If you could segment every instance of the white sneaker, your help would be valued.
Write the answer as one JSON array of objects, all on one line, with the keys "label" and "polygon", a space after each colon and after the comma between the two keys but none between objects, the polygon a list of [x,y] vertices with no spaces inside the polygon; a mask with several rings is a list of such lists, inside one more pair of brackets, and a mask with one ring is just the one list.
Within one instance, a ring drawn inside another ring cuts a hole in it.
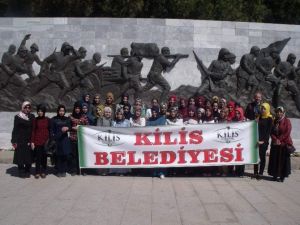
[{"label": "white sneaker", "polygon": [[163,175],[162,173],[160,176],[160,179],[164,179],[165,177],[164,173]]}]

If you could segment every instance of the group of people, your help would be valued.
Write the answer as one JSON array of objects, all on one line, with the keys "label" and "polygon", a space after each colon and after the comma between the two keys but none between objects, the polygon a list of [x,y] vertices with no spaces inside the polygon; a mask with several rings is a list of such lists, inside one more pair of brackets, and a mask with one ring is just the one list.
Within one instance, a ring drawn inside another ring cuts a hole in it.
[{"label": "group of people", "polygon": [[[86,94],[79,100],[75,102],[72,113],[66,117],[66,107],[62,105],[57,106],[57,115],[50,119],[46,115],[46,106],[42,104],[37,106],[37,118],[31,112],[32,104],[26,100],[23,104],[21,112],[15,116],[11,142],[15,150],[14,163],[18,165],[19,177],[30,177],[31,164],[35,161],[35,178],[45,178],[47,173],[47,154],[45,150],[45,144],[51,140],[56,143],[55,160],[55,166],[58,177],[65,177],[67,172],[73,175],[80,174],[78,155],[77,132],[78,125],[86,125],[123,128],[132,127],[174,125],[180,126],[192,124],[243,122],[249,120],[257,120],[259,132],[258,143],[260,163],[254,166],[254,177],[260,179],[264,172],[266,160],[266,153],[269,147],[269,140],[271,136],[270,158],[268,170],[268,174],[272,176],[274,180],[281,181],[291,173],[290,158],[290,148],[293,144],[291,137],[291,122],[285,115],[285,110],[282,106],[275,109],[275,115],[271,115],[271,105],[263,101],[261,92],[257,92],[253,102],[248,104],[245,110],[236,102],[215,96],[210,99],[203,96],[191,97],[187,99],[171,95],[166,103],[160,103],[157,98],[152,98],[151,105],[146,106],[140,98],[134,99],[134,103],[130,104],[129,94],[124,93],[119,104],[115,103],[113,93],[108,92],[103,103],[100,94],[94,95],[92,102],[90,94]],[[98,170],[102,174],[108,174],[147,173],[151,171],[152,175],[163,177],[178,174],[200,174],[204,176],[244,176],[244,165],[234,166],[185,168],[151,169],[122,169]]]}]

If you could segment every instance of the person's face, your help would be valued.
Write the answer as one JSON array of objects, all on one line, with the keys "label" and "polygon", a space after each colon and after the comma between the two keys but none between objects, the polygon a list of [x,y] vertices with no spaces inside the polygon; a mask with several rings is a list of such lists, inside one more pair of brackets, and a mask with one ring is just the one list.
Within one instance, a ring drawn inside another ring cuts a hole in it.
[{"label": "person's face", "polygon": [[121,54],[123,56],[128,56],[129,54],[128,50],[129,49],[126,48],[122,49]]},{"label": "person's face", "polygon": [[205,114],[208,118],[209,117],[213,114],[212,113],[210,109],[206,109]]},{"label": "person's face", "polygon": [[158,106],[158,101],[155,99],[152,100],[152,105],[154,106]]},{"label": "person's face", "polygon": [[123,102],[126,103],[128,102],[128,97],[126,96],[123,97]]},{"label": "person's face", "polygon": [[206,107],[209,108],[207,107],[211,107],[211,102],[209,101],[206,102]]},{"label": "person's face", "polygon": [[90,98],[90,96],[88,95],[85,96],[85,101],[88,102]]},{"label": "person's face", "polygon": [[152,110],[152,116],[153,118],[157,118],[157,112],[154,110]]},{"label": "person's face", "polygon": [[169,101],[169,103],[172,107],[176,102],[174,98],[173,98],[172,97]]},{"label": "person's face", "polygon": [[201,111],[198,111],[197,114],[197,116],[199,119],[202,118],[202,114]]},{"label": "person's face", "polygon": [[272,51],[271,56],[273,59],[278,59],[279,57],[279,56],[278,52],[273,52]]},{"label": "person's face", "polygon": [[122,120],[123,118],[123,113],[119,112],[117,112],[116,117],[118,120]]},{"label": "person's face", "polygon": [[255,51],[253,52],[255,53],[253,53],[255,57],[258,57],[259,56],[259,52],[261,51],[257,50]]},{"label": "person's face", "polygon": [[290,57],[289,60],[290,64],[293,65],[295,63],[296,59],[295,57]]},{"label": "person's face", "polygon": [[31,106],[30,105],[26,105],[24,108],[23,112],[26,114],[29,114],[31,111]]},{"label": "person's face", "polygon": [[218,111],[218,103],[214,102],[216,103],[213,103],[213,109],[214,111]]},{"label": "person's face", "polygon": [[266,108],[263,106],[261,106],[261,114],[264,114],[266,112]]},{"label": "person's face", "polygon": [[58,114],[60,115],[58,116],[62,116],[61,117],[65,115],[65,109],[64,108],[60,108]]},{"label": "person's face", "polygon": [[172,118],[176,118],[177,116],[177,112],[174,110],[173,109],[170,113],[170,115]]},{"label": "person's face", "polygon": [[110,96],[108,97],[107,97],[106,101],[108,104],[112,104],[113,100],[111,96]]},{"label": "person's face", "polygon": [[190,98],[189,101],[189,105],[195,105],[195,99],[194,98]]},{"label": "person's face", "polygon": [[34,48],[32,47],[31,46],[30,51],[33,55],[34,54],[38,51]]},{"label": "person's face", "polygon": [[44,116],[44,112],[42,110],[38,110],[37,114],[39,118],[40,117],[43,117]]},{"label": "person's face", "polygon": [[80,56],[83,60],[86,56],[87,52],[85,51],[81,51],[80,54]]},{"label": "person's face", "polygon": [[130,107],[126,106],[122,109],[124,109],[124,112],[127,112],[125,113],[129,112],[129,108]]},{"label": "person's face", "polygon": [[135,112],[135,116],[138,117],[142,116],[141,115],[141,111],[140,110],[136,110]]},{"label": "person's face", "polygon": [[284,114],[281,110],[277,110],[276,112],[276,116],[279,120],[280,119],[282,118]]},{"label": "person's face", "polygon": [[225,102],[221,100],[220,103],[220,108],[225,108],[226,104]]},{"label": "person's face", "polygon": [[88,110],[87,106],[83,106],[82,109],[82,110],[85,115],[88,111]]},{"label": "person's face", "polygon": [[101,61],[101,55],[99,54],[95,54],[93,57],[94,61],[95,59],[96,64],[100,63]]},{"label": "person's face", "polygon": [[241,117],[241,115],[239,111],[237,109],[235,112],[237,119],[240,119]]},{"label": "person's face", "polygon": [[167,106],[165,105],[164,104],[161,108],[161,112],[164,113],[168,112],[167,111]]},{"label": "person's face", "polygon": [[95,96],[94,98],[94,102],[97,104],[101,103],[100,102],[100,96]]},{"label": "person's face", "polygon": [[203,101],[200,97],[198,100],[198,105],[201,106],[203,105]]},{"label": "person's face", "polygon": [[234,57],[230,57],[229,59],[229,63],[232,64],[234,64],[236,62],[236,58]]},{"label": "person's face", "polygon": [[188,114],[189,112],[189,117],[194,117],[195,116],[195,112],[193,110],[189,110]]},{"label": "person's face", "polygon": [[112,113],[110,112],[112,111],[105,111],[104,114],[105,118],[108,118],[106,119],[111,118]]},{"label": "person's face", "polygon": [[75,113],[78,114],[79,114],[81,110],[80,107],[76,107],[75,109]]},{"label": "person's face", "polygon": [[162,52],[163,55],[170,55],[170,49],[168,48],[164,48]]},{"label": "person's face", "polygon": [[233,106],[229,105],[228,107],[228,111],[231,112],[233,111]]},{"label": "person's face", "polygon": [[260,103],[262,99],[262,97],[260,93],[258,93],[254,96],[256,97],[254,98],[256,103]]},{"label": "person's face", "polygon": [[180,105],[181,107],[185,107],[186,105],[184,100],[182,98],[180,101]]},{"label": "person's face", "polygon": [[220,113],[220,118],[224,119],[225,117],[226,119],[226,112],[223,110],[221,110]]}]

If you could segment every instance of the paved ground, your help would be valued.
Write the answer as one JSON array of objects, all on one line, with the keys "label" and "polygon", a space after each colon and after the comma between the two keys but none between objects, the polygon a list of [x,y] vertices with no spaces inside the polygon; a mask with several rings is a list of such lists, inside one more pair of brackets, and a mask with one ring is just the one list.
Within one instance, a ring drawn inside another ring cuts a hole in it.
[{"label": "paved ground", "polygon": [[157,178],[143,177],[118,177],[82,176],[59,178],[51,174],[45,180],[25,179],[14,177],[16,170],[12,164],[0,164],[0,225],[41,225],[46,224],[77,225],[168,225],[210,225],[214,224],[223,225],[236,225],[240,224],[259,225],[271,224],[285,225],[300,224],[300,171],[296,170],[284,183],[274,182],[267,180],[256,181],[249,178],[204,178],[200,177],[168,178],[161,180]]}]

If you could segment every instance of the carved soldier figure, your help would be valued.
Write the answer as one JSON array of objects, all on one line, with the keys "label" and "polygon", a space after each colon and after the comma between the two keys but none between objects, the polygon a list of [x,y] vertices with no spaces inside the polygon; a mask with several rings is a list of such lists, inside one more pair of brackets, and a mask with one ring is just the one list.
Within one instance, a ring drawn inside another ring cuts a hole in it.
[{"label": "carved soldier figure", "polygon": [[201,72],[203,73],[204,77],[202,77],[202,83],[197,91],[198,95],[207,90],[212,90],[217,87],[218,88],[222,88],[226,87],[226,83],[225,79],[229,73],[232,73],[233,69],[232,71],[231,64],[235,62],[229,62],[229,59],[235,59],[235,55],[229,52],[229,50],[225,48],[221,48],[219,52],[218,59],[213,61],[210,65],[208,69],[203,65],[202,61],[197,60],[198,66]]},{"label": "carved soldier figure", "polygon": [[[102,68],[104,64],[97,66],[101,61],[101,54],[97,52],[95,52],[91,60],[86,60],[82,62],[79,61],[79,63],[75,63],[74,71],[72,79],[72,82],[70,87],[63,90],[60,95],[62,97],[67,93],[71,91],[80,86],[83,87],[83,92],[87,91],[95,86],[97,86],[92,84],[98,83],[98,86],[100,86],[100,80],[98,75],[94,76],[92,81],[88,79],[88,75],[95,73],[100,69]],[[80,56],[84,58],[86,54],[86,52],[85,48],[81,47],[78,50]]]},{"label": "carved soldier figure", "polygon": [[141,78],[141,73],[143,66],[142,60],[142,56],[138,56],[134,51],[131,51],[131,55],[127,61],[127,82],[125,82],[125,84],[121,86],[121,90],[120,92],[121,94],[129,90],[130,89],[134,89],[135,91],[135,98],[139,97],[142,87],[140,82]]},{"label": "carved soldier figure", "polygon": [[[26,61],[25,59],[25,64],[27,68],[27,73],[30,79],[32,79],[35,77],[36,77],[35,71],[33,70],[33,66],[32,66],[35,61],[38,65],[42,66],[42,62],[37,54],[36,54],[39,50],[38,44],[34,43],[30,46],[30,51],[27,52]],[[31,34],[26,34],[20,45],[20,47],[26,45],[26,41],[30,39]]]},{"label": "carved soldier figure", "polygon": [[43,66],[44,67],[48,67],[48,70],[44,68],[43,73],[40,77],[40,81],[39,85],[35,88],[33,87],[31,92],[33,96],[34,95],[42,90],[47,87],[50,83],[54,83],[58,85],[62,90],[69,87],[69,84],[65,76],[64,71],[68,64],[80,57],[79,56],[78,53],[69,43],[65,42],[64,42],[61,47],[61,51],[52,53],[51,55],[44,59]]},{"label": "carved soldier figure", "polygon": [[274,89],[278,82],[278,78],[272,74],[272,70],[280,61],[279,53],[277,49],[275,47],[270,50],[270,55],[265,57],[259,57],[257,60],[257,68],[258,72],[254,75],[256,75],[256,84],[254,88],[252,89],[252,93],[254,93],[259,90],[264,91],[265,96],[270,101],[273,95]]},{"label": "carved soldier figure", "polygon": [[163,47],[161,50],[161,54],[160,54],[155,57],[152,65],[150,71],[147,76],[147,82],[145,86],[143,87],[143,91],[145,91],[149,90],[155,86],[159,85],[162,89],[162,92],[160,96],[160,102],[164,102],[168,96],[168,94],[171,88],[169,84],[166,79],[162,76],[162,72],[169,71],[173,69],[175,65],[182,57],[180,54],[176,55],[174,59],[171,61],[168,60],[168,56],[170,55],[170,51],[168,47]]},{"label": "carved soldier figure", "polygon": [[252,88],[255,84],[252,79],[255,79],[256,66],[256,62],[255,61],[258,56],[260,51],[259,47],[255,46],[253,46],[250,51],[250,53],[243,55],[240,61],[240,65],[237,70],[237,95],[239,96],[243,90],[248,89],[252,90]]}]

